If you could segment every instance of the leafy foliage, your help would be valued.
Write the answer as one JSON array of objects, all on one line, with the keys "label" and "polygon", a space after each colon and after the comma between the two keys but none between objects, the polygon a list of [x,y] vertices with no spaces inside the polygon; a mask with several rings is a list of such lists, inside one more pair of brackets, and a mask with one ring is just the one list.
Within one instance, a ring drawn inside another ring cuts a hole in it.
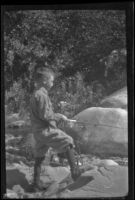
[{"label": "leafy foliage", "polygon": [[[8,98],[12,96],[17,104],[16,110],[19,110],[22,105],[25,105],[28,109],[29,101],[29,97],[34,87],[33,80],[33,74],[36,62],[53,69],[56,72],[57,76],[55,87],[51,92],[51,95],[56,111],[60,109],[58,106],[59,101],[64,101],[69,102],[68,115],[71,116],[83,109],[92,106],[97,106],[101,98],[122,87],[126,84],[126,54],[124,53],[126,45],[125,22],[125,15],[124,11],[116,10],[34,10],[20,11],[5,11],[4,16],[4,40],[5,64],[4,68],[5,72],[5,88]],[[15,88],[16,85],[20,88],[17,92]],[[65,109],[63,112],[67,112]],[[14,96],[19,96],[15,98]],[[21,104],[20,102],[25,102]]]}]

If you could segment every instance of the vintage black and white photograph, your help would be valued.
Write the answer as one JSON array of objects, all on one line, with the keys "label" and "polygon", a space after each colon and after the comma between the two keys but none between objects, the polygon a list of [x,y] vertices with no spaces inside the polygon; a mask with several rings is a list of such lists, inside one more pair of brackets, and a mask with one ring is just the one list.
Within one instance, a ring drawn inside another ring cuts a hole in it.
[{"label": "vintage black and white photograph", "polygon": [[124,197],[128,195],[129,189],[128,158],[128,96],[127,73],[127,56],[126,11],[123,9],[67,9],[42,9],[45,7],[38,9],[26,9],[22,5],[22,9],[4,9],[3,21],[4,37],[4,86],[5,134],[5,148],[6,190],[5,197],[19,199],[40,198],[44,199],[51,198],[101,198]]}]

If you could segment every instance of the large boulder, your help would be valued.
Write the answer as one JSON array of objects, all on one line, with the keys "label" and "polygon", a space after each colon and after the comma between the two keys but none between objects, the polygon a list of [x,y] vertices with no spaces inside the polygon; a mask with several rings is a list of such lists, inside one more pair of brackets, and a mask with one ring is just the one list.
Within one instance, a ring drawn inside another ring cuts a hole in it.
[{"label": "large boulder", "polygon": [[111,95],[105,98],[100,102],[100,106],[103,107],[111,107],[120,108],[127,109],[127,87],[122,88],[121,90],[119,90]]},{"label": "large boulder", "polygon": [[78,139],[80,140],[80,144],[81,150],[83,153],[89,153],[104,157],[113,156],[127,156],[128,152],[128,138],[127,117],[127,111],[123,109],[119,108],[106,108],[96,107],[92,107],[87,109],[86,109],[75,116],[74,119],[78,121],[76,122],[72,128],[73,129],[66,129],[67,133],[71,135],[74,139]]}]

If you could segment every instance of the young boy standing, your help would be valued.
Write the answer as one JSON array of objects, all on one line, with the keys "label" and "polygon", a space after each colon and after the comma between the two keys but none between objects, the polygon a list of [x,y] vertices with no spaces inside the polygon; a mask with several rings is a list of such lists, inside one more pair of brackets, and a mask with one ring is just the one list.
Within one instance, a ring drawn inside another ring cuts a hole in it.
[{"label": "young boy standing", "polygon": [[35,78],[36,88],[31,98],[30,103],[30,116],[31,120],[32,130],[36,143],[34,150],[35,163],[34,168],[34,173],[33,188],[40,190],[44,189],[42,184],[40,180],[41,166],[42,162],[49,147],[51,147],[59,153],[64,152],[65,152],[71,169],[71,175],[73,179],[74,180],[75,180],[80,176],[82,172],[81,171],[76,164],[75,161],[74,148],[73,150],[74,144],[73,139],[61,130],[57,128],[56,124],[59,120],[68,121],[67,117],[61,114],[53,112],[52,105],[48,95],[48,90],[53,86],[54,76],[54,72],[49,69],[45,68],[41,68],[36,71]]}]

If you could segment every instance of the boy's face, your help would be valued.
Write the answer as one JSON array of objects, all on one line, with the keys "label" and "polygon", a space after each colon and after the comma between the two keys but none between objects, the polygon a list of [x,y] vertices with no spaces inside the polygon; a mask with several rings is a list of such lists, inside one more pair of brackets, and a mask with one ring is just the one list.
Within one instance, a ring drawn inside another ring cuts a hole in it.
[{"label": "boy's face", "polygon": [[51,75],[48,79],[47,81],[44,77],[43,80],[43,84],[46,88],[47,86],[47,89],[51,89],[49,88],[53,87],[54,79],[55,78]]}]

